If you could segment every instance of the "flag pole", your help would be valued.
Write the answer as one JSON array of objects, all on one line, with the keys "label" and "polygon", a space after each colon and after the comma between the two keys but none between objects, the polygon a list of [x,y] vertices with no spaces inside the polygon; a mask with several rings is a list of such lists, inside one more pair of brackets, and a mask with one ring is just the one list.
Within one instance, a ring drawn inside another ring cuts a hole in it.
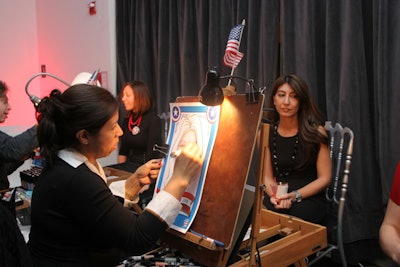
[{"label": "flag pole", "polygon": [[[245,19],[242,20],[242,26],[244,27],[242,27],[239,40],[238,49],[239,50],[241,42],[243,32],[245,24]],[[230,76],[231,75],[232,77],[235,69],[235,67],[232,67],[231,72]],[[230,78],[228,82],[227,88],[228,87],[231,85],[232,78]]]}]

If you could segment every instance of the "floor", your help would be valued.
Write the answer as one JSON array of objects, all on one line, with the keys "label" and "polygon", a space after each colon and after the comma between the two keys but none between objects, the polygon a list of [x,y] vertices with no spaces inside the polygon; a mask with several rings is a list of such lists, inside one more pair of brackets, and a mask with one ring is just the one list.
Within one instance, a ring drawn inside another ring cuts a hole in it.
[{"label": "floor", "polygon": [[[400,265],[397,265],[385,256],[381,249],[379,245],[378,240],[364,240],[356,243],[350,244],[345,244],[346,259],[348,263],[348,267],[400,267]],[[17,210],[17,216],[19,223],[20,228],[26,242],[29,238],[30,224],[30,210],[28,209]],[[341,266],[339,258],[339,254],[334,250],[331,254],[323,258],[313,265],[311,267],[337,267]]]},{"label": "floor", "polygon": [[[379,247],[375,245],[369,247],[373,250],[373,252],[369,251],[369,252],[362,248],[359,254],[363,255],[368,254],[368,256],[361,256],[362,259],[351,259],[351,254],[348,260],[349,260],[348,267],[400,267],[394,263],[383,254]],[[339,267],[343,265],[339,261],[339,256],[333,252],[333,255],[326,256],[312,266],[313,267]],[[20,229],[24,236],[26,241],[28,241],[29,235],[30,225],[20,225]],[[347,251],[346,254],[352,253]]]},{"label": "floor", "polygon": [[[365,262],[361,261],[357,263],[350,264],[349,262],[348,267],[398,267],[398,265],[394,264],[394,263],[387,259],[383,259],[373,262]],[[335,262],[334,262],[329,259],[324,259],[320,261],[320,262],[313,265],[315,267],[338,267],[342,266],[342,264]]]}]

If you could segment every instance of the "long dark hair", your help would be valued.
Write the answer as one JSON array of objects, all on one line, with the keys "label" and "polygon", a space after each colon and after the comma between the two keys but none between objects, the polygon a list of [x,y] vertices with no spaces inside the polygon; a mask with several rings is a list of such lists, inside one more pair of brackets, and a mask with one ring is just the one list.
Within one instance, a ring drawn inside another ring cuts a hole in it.
[{"label": "long dark hair", "polygon": [[112,94],[106,89],[92,85],[84,84],[78,84],[70,87],[62,93],[56,89],[51,92],[49,97],[45,97],[38,106],[39,118],[37,133],[41,153],[46,159],[47,164],[51,164],[57,152],[62,149],[70,147],[77,147],[78,141],[75,135],[80,130],[84,129],[93,135],[97,134],[103,126],[118,110],[118,103]]},{"label": "long dark hair", "polygon": [[317,156],[317,151],[319,150],[320,144],[328,144],[328,137],[318,130],[319,126],[324,125],[324,118],[322,113],[314,101],[306,82],[300,77],[294,74],[285,74],[276,79],[272,87],[268,101],[268,108],[273,108],[274,111],[268,114],[268,119],[274,123],[272,124],[277,124],[280,119],[279,114],[275,108],[273,99],[279,87],[287,83],[294,91],[299,101],[298,119],[300,144],[304,149],[305,156],[301,166],[303,166],[315,161]]}]

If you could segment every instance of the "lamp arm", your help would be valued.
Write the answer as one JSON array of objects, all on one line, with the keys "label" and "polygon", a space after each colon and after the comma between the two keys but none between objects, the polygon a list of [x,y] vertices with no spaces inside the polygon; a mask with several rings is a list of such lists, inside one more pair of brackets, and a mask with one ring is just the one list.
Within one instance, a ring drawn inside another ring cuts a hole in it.
[{"label": "lamp arm", "polygon": [[50,73],[41,72],[34,75],[29,79],[25,86],[25,90],[26,94],[30,97],[33,96],[29,93],[28,89],[29,85],[33,79],[34,79],[38,76],[44,75],[45,76],[49,76],[63,83],[69,87],[71,85],[62,79],[58,77],[57,76]]},{"label": "lamp arm", "polygon": [[253,81],[253,80],[245,78],[240,76],[232,75],[227,75],[225,76],[221,76],[220,79],[225,79],[236,78],[244,81],[250,85],[253,90],[258,91],[260,90],[254,86]]}]

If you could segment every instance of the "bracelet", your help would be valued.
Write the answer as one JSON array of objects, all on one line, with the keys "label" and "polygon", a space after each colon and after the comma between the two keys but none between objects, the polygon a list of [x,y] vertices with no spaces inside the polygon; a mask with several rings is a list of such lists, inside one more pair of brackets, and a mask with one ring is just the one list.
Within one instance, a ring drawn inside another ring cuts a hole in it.
[{"label": "bracelet", "polygon": [[131,194],[127,191],[125,191],[125,198],[131,201],[135,201],[136,200],[140,197],[139,196],[138,194],[135,195]]},{"label": "bracelet", "polygon": [[302,201],[302,197],[300,193],[296,190],[292,191],[295,193],[295,197],[294,202],[297,203],[301,202]]}]

